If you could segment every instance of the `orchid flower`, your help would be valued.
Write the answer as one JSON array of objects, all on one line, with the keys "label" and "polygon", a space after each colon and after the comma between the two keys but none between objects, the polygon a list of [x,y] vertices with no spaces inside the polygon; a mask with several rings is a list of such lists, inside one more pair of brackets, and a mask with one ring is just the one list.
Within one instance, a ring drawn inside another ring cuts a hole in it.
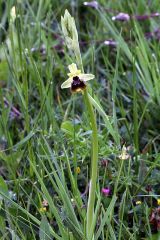
[{"label": "orchid flower", "polygon": [[68,66],[70,72],[68,74],[69,78],[61,85],[62,90],[64,88],[70,88],[72,92],[76,92],[83,91],[86,87],[86,81],[88,81],[92,79],[94,79],[94,75],[92,74],[87,74],[81,73],[81,70],[77,69],[77,67],[75,63],[72,63],[72,64]]}]

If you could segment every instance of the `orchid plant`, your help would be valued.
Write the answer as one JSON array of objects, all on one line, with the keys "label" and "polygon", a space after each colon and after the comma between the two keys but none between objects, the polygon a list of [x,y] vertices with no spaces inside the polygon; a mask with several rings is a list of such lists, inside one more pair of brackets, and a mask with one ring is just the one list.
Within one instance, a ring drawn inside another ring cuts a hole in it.
[{"label": "orchid plant", "polygon": [[[78,35],[74,19],[66,9],[64,17],[61,18],[62,29],[64,36],[66,44],[69,49],[76,59],[76,63],[72,63],[72,64],[68,66],[70,72],[68,74],[69,77],[61,86],[62,89],[66,88],[70,88],[73,93],[81,92],[84,97],[85,103],[87,107],[90,119],[92,130],[92,152],[91,169],[91,173],[89,187],[89,193],[87,210],[86,221],[86,239],[94,239],[94,231],[95,221],[93,221],[95,213],[95,201],[96,189],[97,179],[98,157],[98,134],[97,129],[96,116],[90,99],[86,82],[96,77],[92,74],[85,74],[83,69],[83,65],[80,51],[78,39]],[[77,67],[78,64],[79,70]]]}]

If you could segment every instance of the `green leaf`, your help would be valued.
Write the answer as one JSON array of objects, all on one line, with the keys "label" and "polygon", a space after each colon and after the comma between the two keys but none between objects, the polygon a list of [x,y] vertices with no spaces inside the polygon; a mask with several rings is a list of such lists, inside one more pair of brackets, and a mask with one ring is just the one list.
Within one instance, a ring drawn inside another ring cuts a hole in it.
[{"label": "green leaf", "polygon": [[117,197],[114,195],[112,198],[112,199],[106,211],[105,213],[104,211],[104,215],[102,219],[99,227],[97,232],[95,236],[95,240],[98,240],[102,231],[103,231],[105,224],[107,224],[110,234],[114,240],[116,239],[115,234],[110,222],[111,220],[110,221],[110,216],[114,208],[115,202],[116,204]]},{"label": "green leaf", "polygon": [[8,65],[7,61],[4,60],[0,62],[0,84],[2,80],[3,81],[7,81],[8,79],[8,73],[9,73],[8,69]]},{"label": "green leaf", "polygon": [[117,144],[119,145],[119,136],[113,127],[109,118],[107,114],[106,114],[98,101],[98,99],[95,100],[89,93],[89,97],[90,99],[92,104],[98,112],[102,117],[110,134],[111,134]]},{"label": "green leaf", "polygon": [[[0,176],[0,192],[1,192],[7,196],[9,197],[9,194],[7,185],[4,180],[2,176]],[[2,195],[1,197],[3,198]]]},{"label": "green leaf", "polygon": [[[13,207],[14,207],[20,210],[25,214],[26,214],[27,217],[23,218],[21,215],[21,219],[25,221],[25,222],[27,221],[29,225],[29,223],[28,218],[32,219],[32,222],[33,220],[35,224],[40,225],[40,222],[35,216],[30,213],[25,209],[15,202],[8,196],[4,193],[3,192],[1,188],[0,189],[0,195],[2,195],[4,199],[5,199],[11,203]],[[54,231],[50,225],[50,230],[51,234],[55,237],[56,240],[62,240],[61,236],[57,235]]]},{"label": "green leaf", "polygon": [[44,217],[43,215],[40,226],[39,235],[40,240],[50,240],[51,239],[50,232],[49,224],[45,215]]},{"label": "green leaf", "polygon": [[160,240],[160,232],[159,232],[155,234],[154,233],[151,237],[144,239],[147,240]]},{"label": "green leaf", "polygon": [[63,122],[61,126],[61,130],[67,134],[73,137],[74,135],[74,127],[71,121],[66,121],[64,122]]},{"label": "green leaf", "polygon": [[4,235],[6,227],[5,218],[2,216],[0,216],[0,232]]},{"label": "green leaf", "polygon": [[13,240],[20,240],[20,239],[17,234],[16,234],[14,230],[10,229],[9,230],[10,232]]},{"label": "green leaf", "polygon": [[23,145],[31,139],[35,134],[36,133],[31,131],[30,133],[19,142],[15,145],[14,144],[14,148],[17,148]]}]

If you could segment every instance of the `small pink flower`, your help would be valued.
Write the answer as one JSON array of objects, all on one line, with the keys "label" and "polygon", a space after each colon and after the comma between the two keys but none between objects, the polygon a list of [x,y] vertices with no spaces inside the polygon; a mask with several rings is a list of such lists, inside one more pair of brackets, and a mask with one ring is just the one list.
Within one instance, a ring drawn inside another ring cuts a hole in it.
[{"label": "small pink flower", "polygon": [[110,188],[102,188],[101,193],[102,191],[102,194],[106,195],[104,196],[109,196],[110,192]]}]

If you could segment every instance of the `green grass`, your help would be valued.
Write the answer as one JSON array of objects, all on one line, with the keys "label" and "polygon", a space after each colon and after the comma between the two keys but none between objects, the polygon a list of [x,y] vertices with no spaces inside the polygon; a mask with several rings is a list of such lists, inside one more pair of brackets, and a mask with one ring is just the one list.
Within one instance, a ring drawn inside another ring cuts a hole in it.
[{"label": "green grass", "polygon": [[[127,22],[112,21],[112,17],[121,11],[133,15],[142,15],[160,12],[159,1],[133,1],[99,1],[100,6],[97,10],[88,6],[84,6],[82,1],[35,0],[13,1],[0,1],[0,114],[0,239],[20,239],[27,240],[34,239],[47,240],[51,239],[76,240],[82,239],[93,240],[119,240],[160,239],[156,221],[151,223],[151,214],[156,210],[155,217],[159,217],[157,200],[160,196],[160,150],[159,139],[160,123],[159,118],[160,112],[159,41],[155,33],[151,39],[146,39],[146,33],[153,32],[159,27],[160,17],[156,17],[141,21],[133,19]],[[83,101],[83,94],[71,94],[70,90],[62,90],[60,86],[67,79],[68,65],[76,61],[65,45],[60,22],[66,8],[75,19],[78,32],[83,64],[86,73],[93,73],[96,77],[89,85],[90,99],[96,114],[97,119],[99,148],[98,157],[98,176],[95,209],[92,228],[95,237],[86,239],[86,218],[89,182],[91,169],[91,137],[92,133],[86,105]],[[10,13],[12,6],[16,6],[17,16],[15,22],[11,22]],[[103,42],[110,39],[117,41],[117,47],[107,46]],[[123,145],[127,147],[128,158],[124,160],[121,157]],[[100,192],[103,187],[109,187],[111,191],[108,197]],[[20,113],[19,117],[13,116],[14,106]],[[42,209],[44,199],[49,203],[47,209]],[[80,173],[76,174],[76,167],[80,167]],[[104,161],[109,164],[104,167]],[[135,204],[141,200],[141,204]],[[146,190],[151,187],[150,191]]]}]

